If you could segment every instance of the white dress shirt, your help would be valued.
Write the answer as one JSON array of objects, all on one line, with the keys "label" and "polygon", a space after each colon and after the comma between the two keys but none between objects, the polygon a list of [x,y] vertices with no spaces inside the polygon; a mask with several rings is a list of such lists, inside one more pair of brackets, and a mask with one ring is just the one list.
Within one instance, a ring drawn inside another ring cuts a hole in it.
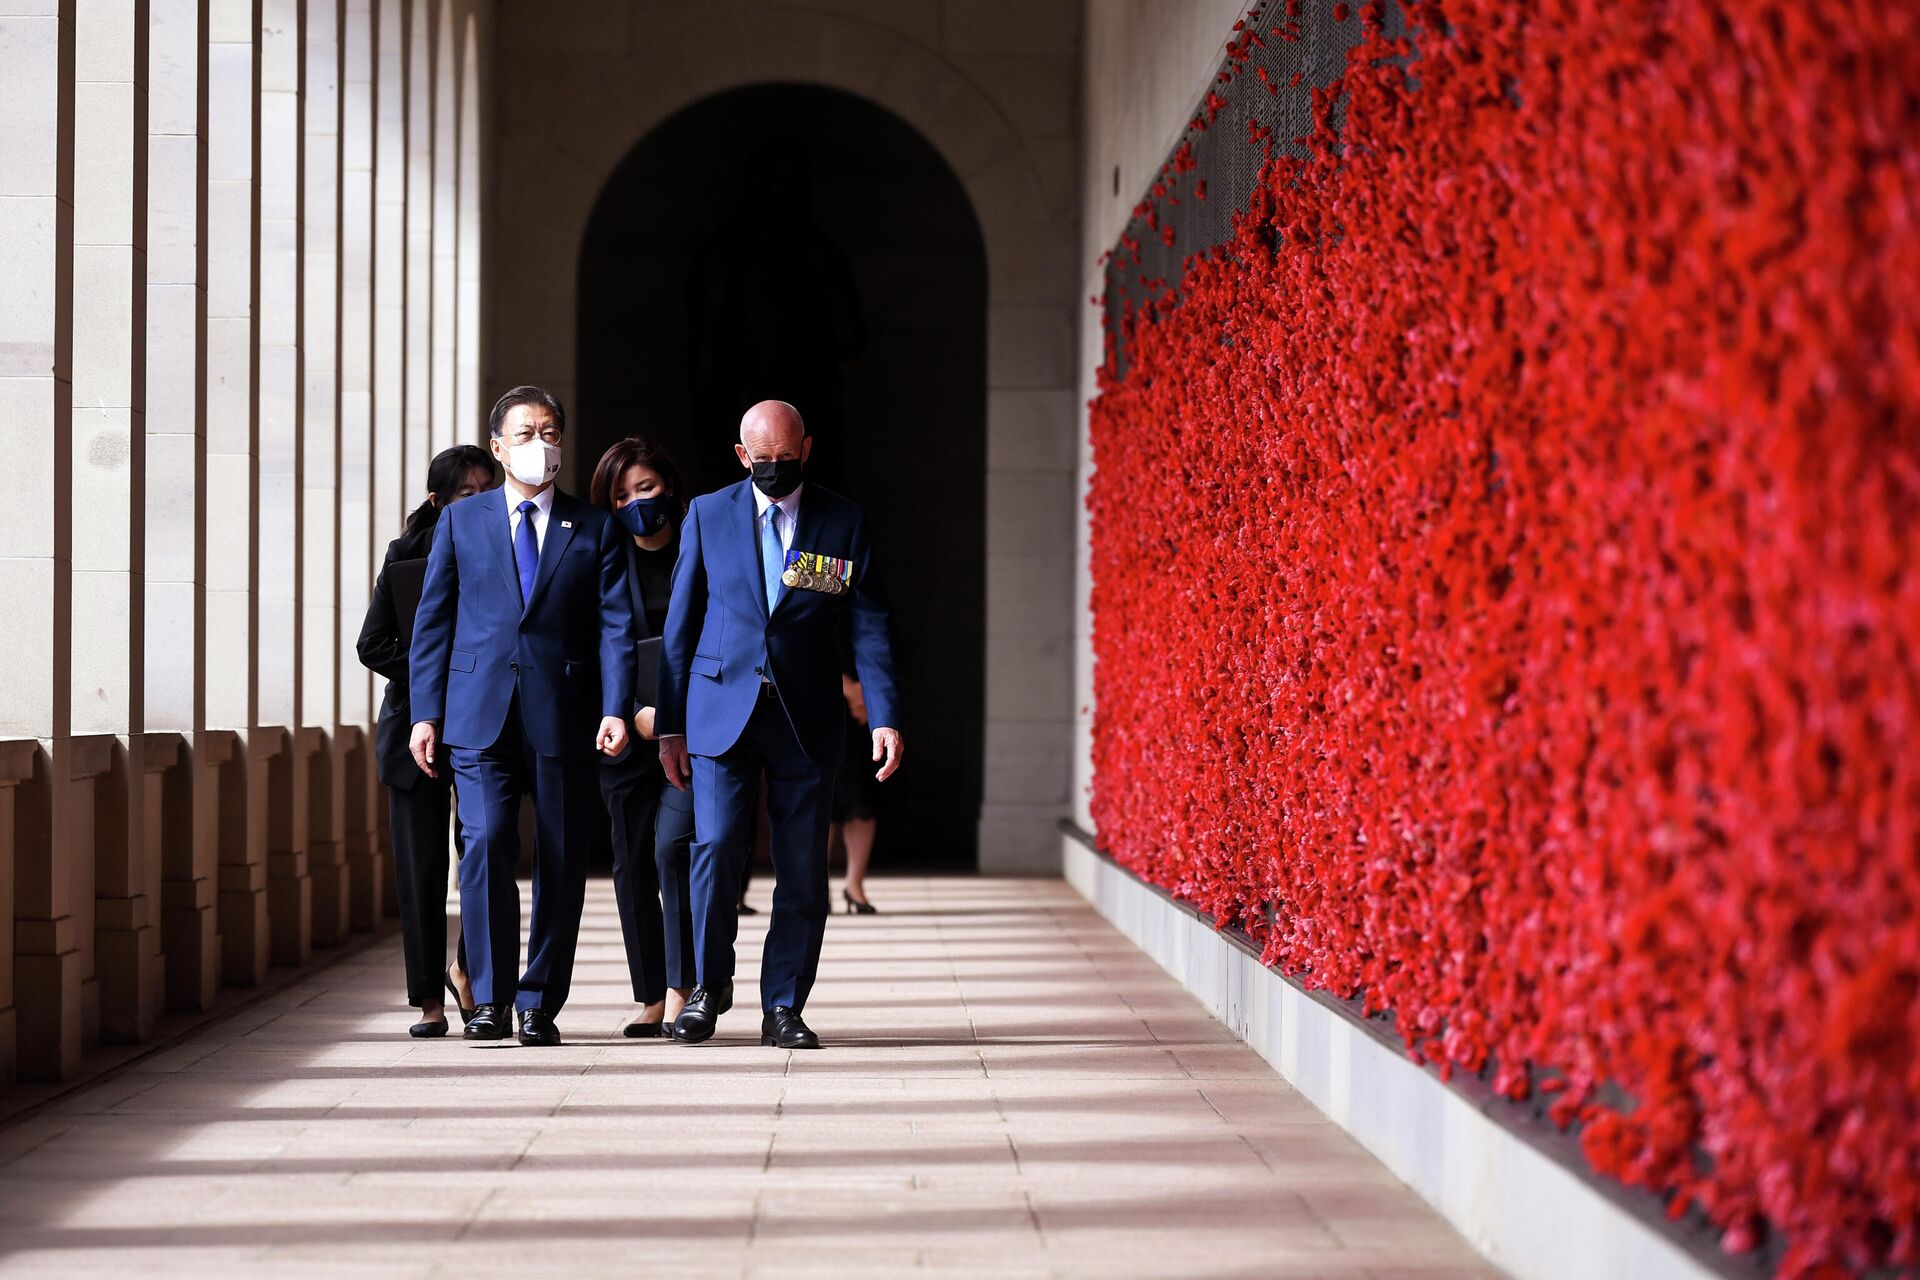
[{"label": "white dress shirt", "polygon": [[535,504],[534,510],[528,514],[533,522],[537,552],[544,550],[544,537],[550,516],[554,492],[554,488],[551,484],[529,499],[521,496],[511,485],[506,486],[504,494],[509,522],[509,548],[511,554],[522,515],[518,508],[521,502],[529,500]]},{"label": "white dress shirt", "polygon": [[804,483],[776,503],[756,486],[751,486],[756,505],[756,538],[760,537],[760,526],[766,521],[768,508],[776,505],[780,507],[779,532],[783,555],[792,550],[801,494],[804,488]]}]

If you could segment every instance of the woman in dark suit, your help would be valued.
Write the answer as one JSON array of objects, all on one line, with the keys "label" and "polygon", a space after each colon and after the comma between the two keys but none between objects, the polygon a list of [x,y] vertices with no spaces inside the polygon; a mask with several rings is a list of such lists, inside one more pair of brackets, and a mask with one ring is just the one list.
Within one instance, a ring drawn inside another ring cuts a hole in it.
[{"label": "woman in dark suit", "polygon": [[445,967],[451,769],[439,769],[439,778],[425,776],[414,762],[408,749],[412,720],[409,703],[408,648],[425,562],[441,510],[450,503],[492,487],[498,481],[492,459],[478,446],[460,445],[440,452],[429,465],[427,499],[409,515],[401,536],[389,544],[356,647],[361,663],[389,681],[375,731],[376,773],[387,789],[409,1003],[422,1014],[408,1033],[417,1038],[445,1036],[448,1026],[441,991],[451,992],[464,1016],[471,1014],[472,1002],[465,972],[464,939],[454,966]]},{"label": "woman in dark suit", "polygon": [[622,1031],[631,1038],[664,1037],[695,985],[689,873],[693,820],[690,794],[667,786],[654,745],[654,677],[688,492],[682,475],[666,452],[646,437],[634,436],[614,444],[599,461],[589,489],[592,502],[612,512],[632,536],[628,575],[638,647],[634,739],[622,756],[601,762],[601,790],[610,818],[614,883],[636,1011]]}]

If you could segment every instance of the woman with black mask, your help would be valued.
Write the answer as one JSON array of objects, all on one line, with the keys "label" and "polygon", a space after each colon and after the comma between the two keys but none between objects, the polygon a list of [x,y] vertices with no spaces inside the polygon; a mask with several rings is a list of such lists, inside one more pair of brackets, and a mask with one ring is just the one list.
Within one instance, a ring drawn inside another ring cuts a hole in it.
[{"label": "woman with black mask", "polygon": [[400,537],[390,542],[356,647],[361,663],[389,681],[375,730],[376,773],[388,790],[390,823],[409,1003],[420,1010],[421,1018],[408,1031],[415,1038],[443,1037],[448,1029],[442,990],[452,994],[464,1018],[472,1015],[472,1001],[466,975],[464,938],[454,965],[446,967],[447,897],[452,779],[450,767],[429,778],[415,763],[408,749],[412,720],[409,701],[408,649],[426,561],[440,512],[451,503],[497,484],[495,465],[485,450],[469,444],[442,450],[429,464],[426,500],[409,515]]},{"label": "woman with black mask", "polygon": [[637,638],[634,722],[635,738],[621,756],[601,762],[601,789],[610,819],[614,885],[634,999],[639,1008],[622,1029],[627,1038],[665,1037],[694,986],[694,958],[689,877],[693,818],[691,794],[668,786],[654,750],[655,679],[681,525],[689,496],[682,475],[666,452],[648,438],[636,435],[615,443],[600,460],[591,481],[590,500],[613,513],[631,535],[628,579]]}]

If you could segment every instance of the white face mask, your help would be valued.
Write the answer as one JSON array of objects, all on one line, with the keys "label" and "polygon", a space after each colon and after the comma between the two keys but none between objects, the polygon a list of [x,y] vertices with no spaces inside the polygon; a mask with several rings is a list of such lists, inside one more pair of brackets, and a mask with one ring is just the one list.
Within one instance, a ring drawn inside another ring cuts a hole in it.
[{"label": "white face mask", "polygon": [[519,482],[531,488],[542,486],[556,476],[560,466],[561,450],[559,446],[537,439],[511,446],[507,451],[509,472]]}]

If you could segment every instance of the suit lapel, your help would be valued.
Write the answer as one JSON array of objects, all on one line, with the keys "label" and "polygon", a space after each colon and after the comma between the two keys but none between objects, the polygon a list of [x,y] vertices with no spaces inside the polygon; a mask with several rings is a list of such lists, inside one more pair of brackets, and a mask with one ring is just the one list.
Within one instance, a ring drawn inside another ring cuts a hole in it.
[{"label": "suit lapel", "polygon": [[532,593],[526,604],[526,611],[530,612],[539,601],[560,560],[574,536],[578,504],[569,496],[556,489],[548,518]]},{"label": "suit lapel", "polygon": [[761,533],[758,505],[754,498],[751,480],[737,485],[735,500],[737,515],[732,523],[745,539],[741,549],[744,553],[743,561],[753,593],[763,617],[768,615],[760,546]]}]

